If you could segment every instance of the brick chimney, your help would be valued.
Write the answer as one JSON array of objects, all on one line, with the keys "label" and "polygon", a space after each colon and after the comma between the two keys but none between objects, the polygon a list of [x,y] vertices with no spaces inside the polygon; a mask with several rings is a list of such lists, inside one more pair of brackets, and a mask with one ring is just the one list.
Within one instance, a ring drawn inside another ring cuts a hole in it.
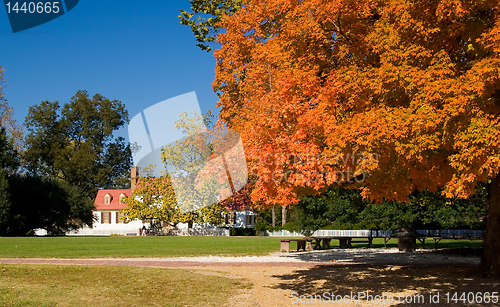
[{"label": "brick chimney", "polygon": [[138,171],[138,167],[134,166],[131,169],[131,194],[133,193],[136,188],[137,180],[139,175]]}]

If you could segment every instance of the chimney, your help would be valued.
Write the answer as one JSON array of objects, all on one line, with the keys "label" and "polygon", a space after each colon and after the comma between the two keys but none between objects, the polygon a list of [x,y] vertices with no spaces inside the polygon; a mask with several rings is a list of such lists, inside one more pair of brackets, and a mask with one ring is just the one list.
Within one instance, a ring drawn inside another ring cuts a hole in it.
[{"label": "chimney", "polygon": [[138,172],[138,167],[133,166],[131,169],[131,194],[133,193],[136,188],[137,180],[139,175]]}]

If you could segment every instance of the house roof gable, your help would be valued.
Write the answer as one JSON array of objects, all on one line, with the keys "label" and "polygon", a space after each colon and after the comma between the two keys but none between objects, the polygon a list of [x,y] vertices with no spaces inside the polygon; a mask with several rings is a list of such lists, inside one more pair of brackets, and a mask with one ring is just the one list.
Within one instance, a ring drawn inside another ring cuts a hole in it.
[{"label": "house roof gable", "polygon": [[[94,203],[97,211],[116,210],[120,210],[125,208],[128,206],[125,204],[120,204],[120,195],[124,194],[127,198],[130,197],[131,191],[130,189],[102,189],[104,190],[99,190],[95,199]],[[111,196],[110,204],[105,204],[105,197],[107,194]]]}]

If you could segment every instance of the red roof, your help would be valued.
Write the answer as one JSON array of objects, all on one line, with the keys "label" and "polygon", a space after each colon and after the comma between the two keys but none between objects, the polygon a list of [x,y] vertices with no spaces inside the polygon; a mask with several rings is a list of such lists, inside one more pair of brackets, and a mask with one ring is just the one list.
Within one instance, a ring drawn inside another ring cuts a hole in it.
[{"label": "red roof", "polygon": [[[226,203],[224,205],[226,210],[241,211],[242,211],[246,210],[247,206],[244,202],[240,201],[234,201],[236,202]],[[256,212],[254,211],[256,210],[251,209],[248,210]]]},{"label": "red roof", "polygon": [[[94,202],[96,207],[96,211],[116,210],[120,210],[125,208],[128,206],[125,204],[120,204],[120,196],[123,194],[126,198],[130,197],[131,189],[102,189],[104,190],[99,190]],[[227,210],[244,211],[247,206],[244,202],[240,201],[234,201],[236,202],[226,203],[224,205]],[[105,204],[105,196],[108,195],[112,198],[111,199],[109,204]],[[253,212],[254,210],[249,209]]]},{"label": "red roof", "polygon": [[[120,204],[120,196],[123,194],[126,198],[130,197],[131,189],[106,189],[104,190],[99,190],[94,203],[96,207],[96,210],[120,210],[125,208],[128,206],[125,204]],[[105,204],[105,196],[108,195],[112,198],[109,204]]]}]

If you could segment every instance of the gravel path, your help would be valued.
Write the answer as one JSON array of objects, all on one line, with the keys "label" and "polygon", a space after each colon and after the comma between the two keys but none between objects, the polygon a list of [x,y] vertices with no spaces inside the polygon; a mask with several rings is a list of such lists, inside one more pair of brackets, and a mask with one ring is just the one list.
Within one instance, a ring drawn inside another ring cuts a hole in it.
[{"label": "gravel path", "polygon": [[382,266],[463,265],[480,265],[480,257],[451,255],[435,253],[433,250],[417,251],[413,253],[400,253],[397,248],[359,248],[357,249],[342,249],[318,250],[307,252],[276,253],[265,256],[245,256],[235,257],[213,256],[185,257],[157,258],[94,258],[90,259],[26,258],[8,258],[0,259],[0,263],[35,263],[58,264],[98,264],[142,266],[156,266],[167,267],[216,265],[239,266],[250,266],[266,264],[271,265],[296,266],[325,265],[349,265],[360,264]]},{"label": "gravel path", "polygon": [[[337,293],[367,291],[371,293],[390,293],[394,295],[413,295],[419,293],[454,291],[494,291],[500,287],[498,281],[484,280],[469,276],[480,262],[479,257],[440,254],[429,250],[412,253],[400,253],[396,248],[382,249],[359,248],[361,249],[335,249],[323,251],[277,253],[265,256],[223,257],[218,256],[161,258],[111,258],[89,259],[58,259],[8,258],[0,259],[0,263],[59,264],[146,266],[150,267],[183,268],[197,273],[222,276],[243,280],[252,284],[252,288],[237,290],[223,307],[243,306],[296,306],[305,304],[292,304],[291,298],[293,293],[306,294],[321,293],[325,291],[333,291]],[[400,304],[391,304],[363,302],[327,304],[333,306],[392,306]],[[324,306],[324,303],[308,303],[307,306]],[[435,306],[425,304],[417,306]]]}]

